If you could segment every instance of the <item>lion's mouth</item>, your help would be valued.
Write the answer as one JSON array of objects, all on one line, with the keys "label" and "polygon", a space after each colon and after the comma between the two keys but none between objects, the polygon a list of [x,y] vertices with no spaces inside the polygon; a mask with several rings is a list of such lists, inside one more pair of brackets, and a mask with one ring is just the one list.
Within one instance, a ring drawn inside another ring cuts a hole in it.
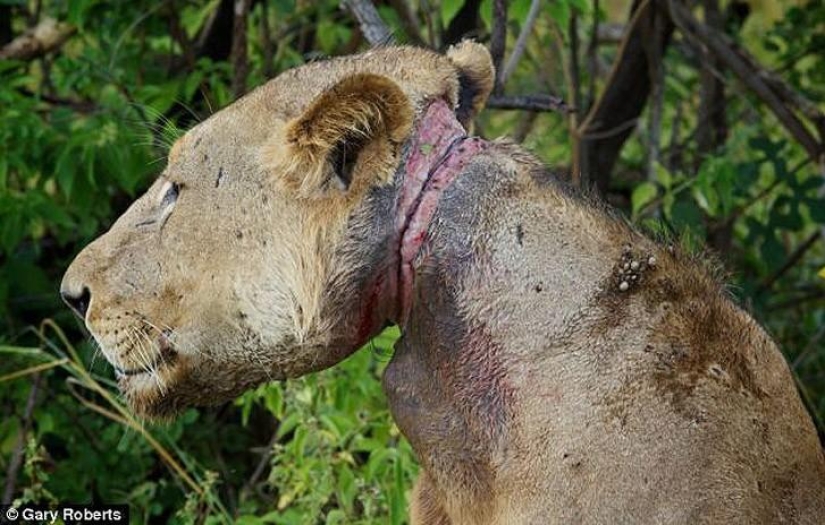
[{"label": "lion's mouth", "polygon": [[115,378],[120,381],[129,378],[139,376],[156,375],[169,367],[173,367],[177,359],[177,353],[170,341],[167,333],[163,333],[157,337],[155,343],[157,351],[154,357],[143,362],[139,366],[128,368],[118,364],[113,364]]}]

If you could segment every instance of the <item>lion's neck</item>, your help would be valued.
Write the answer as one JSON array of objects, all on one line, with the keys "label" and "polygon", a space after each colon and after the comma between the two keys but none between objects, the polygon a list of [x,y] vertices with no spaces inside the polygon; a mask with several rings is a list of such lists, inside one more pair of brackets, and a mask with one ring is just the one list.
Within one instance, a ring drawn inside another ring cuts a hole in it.
[{"label": "lion's neck", "polygon": [[402,324],[403,337],[383,379],[393,417],[413,446],[435,488],[458,509],[472,509],[481,516],[491,513],[492,498],[501,475],[498,465],[525,409],[518,406],[528,396],[555,402],[559,391],[575,397],[575,373],[546,365],[565,352],[588,352],[584,335],[571,344],[570,333],[586,329],[588,305],[621,257],[622,243],[610,237],[626,234],[600,222],[599,214],[562,193],[557,184],[543,177],[537,160],[513,146],[495,142],[471,161],[442,197],[433,217],[415,274],[408,316]]}]

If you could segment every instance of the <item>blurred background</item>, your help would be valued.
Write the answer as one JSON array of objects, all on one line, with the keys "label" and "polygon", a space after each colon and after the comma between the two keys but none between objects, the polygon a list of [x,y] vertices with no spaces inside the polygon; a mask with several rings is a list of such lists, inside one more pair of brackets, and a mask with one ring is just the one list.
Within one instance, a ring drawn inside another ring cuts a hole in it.
[{"label": "blurred background", "polygon": [[[821,436],[825,430],[825,200],[825,3],[818,0],[390,0],[375,2],[324,0],[218,0],[204,1],[0,0],[0,487],[3,502],[129,502],[134,523],[405,523],[408,496],[417,468],[409,447],[389,418],[379,381],[398,330],[389,330],[339,367],[298,380],[266,385],[223,407],[188,411],[174,423],[153,426],[124,411],[113,384],[111,370],[57,296],[60,277],[73,256],[111,223],[163,168],[168,145],[185,130],[285,69],[326,57],[357,52],[379,40],[443,49],[467,36],[489,45],[499,70],[496,92],[476,124],[476,132],[489,138],[506,135],[522,143],[577,186],[600,194],[642,227],[673,237],[693,250],[706,246],[728,271],[731,294],[766,327],[782,347]],[[377,8],[378,25],[364,23],[371,8]]]}]

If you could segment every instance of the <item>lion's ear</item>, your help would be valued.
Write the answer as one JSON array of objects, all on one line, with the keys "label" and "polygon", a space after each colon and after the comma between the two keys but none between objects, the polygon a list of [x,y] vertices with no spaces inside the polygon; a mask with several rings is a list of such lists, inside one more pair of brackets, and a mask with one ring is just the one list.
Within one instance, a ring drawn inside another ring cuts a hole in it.
[{"label": "lion's ear", "polygon": [[447,58],[456,66],[459,72],[459,98],[456,116],[465,128],[469,129],[476,114],[481,111],[489,96],[494,86],[495,78],[495,71],[491,56],[486,47],[476,42],[466,40],[449,48],[446,54]]},{"label": "lion's ear", "polygon": [[267,157],[276,161],[277,176],[289,187],[305,198],[325,194],[332,186],[345,191],[358,192],[374,184],[388,181],[396,164],[399,146],[409,133],[414,117],[412,106],[407,96],[397,84],[385,77],[372,74],[354,74],[340,81],[317,97],[302,114],[288,123],[279,137],[272,137],[279,143],[270,145],[280,151],[270,151]]}]

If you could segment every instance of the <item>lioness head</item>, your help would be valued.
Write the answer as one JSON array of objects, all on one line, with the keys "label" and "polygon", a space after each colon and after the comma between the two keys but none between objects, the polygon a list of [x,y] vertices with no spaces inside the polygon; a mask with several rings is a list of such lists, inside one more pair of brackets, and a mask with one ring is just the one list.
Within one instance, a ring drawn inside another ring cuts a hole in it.
[{"label": "lioness head", "polygon": [[350,354],[399,313],[395,290],[398,260],[398,234],[395,215],[409,140],[424,109],[434,100],[444,100],[466,125],[488,97],[494,73],[488,52],[479,44],[463,43],[444,55],[413,48],[386,48],[359,55],[310,64],[284,73],[187,132],[171,149],[166,169],[150,189],[131,206],[108,231],[81,252],[64,276],[60,294],[84,322],[116,372],[121,390],[135,411],[146,416],[168,416],[185,406],[220,403],[263,381],[293,377],[331,366]]}]

